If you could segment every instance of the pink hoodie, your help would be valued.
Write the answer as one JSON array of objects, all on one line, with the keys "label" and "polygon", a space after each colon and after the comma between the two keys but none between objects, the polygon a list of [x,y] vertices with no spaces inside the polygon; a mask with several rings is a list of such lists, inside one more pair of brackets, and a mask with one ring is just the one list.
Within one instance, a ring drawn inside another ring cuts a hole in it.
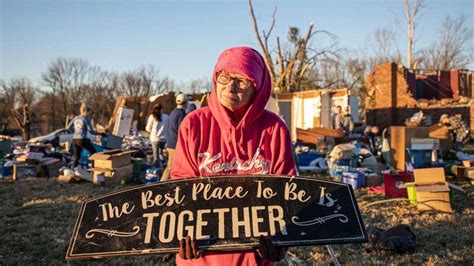
[{"label": "pink hoodie", "polygon": [[[190,178],[204,176],[247,174],[295,175],[293,152],[292,154],[290,137],[287,127],[277,115],[264,109],[271,94],[271,80],[263,58],[256,50],[246,47],[237,47],[225,50],[219,58],[213,73],[213,89],[209,98],[209,106],[197,110],[187,115],[180,126],[178,134],[178,140],[171,175],[171,179]],[[243,112],[241,121],[236,121],[229,115],[229,111],[219,103],[216,93],[216,73],[221,71],[243,74],[253,81],[256,89],[253,99]],[[182,265],[256,265],[257,261],[252,251],[243,252],[208,254],[198,260],[182,260],[177,255],[177,264]]]}]

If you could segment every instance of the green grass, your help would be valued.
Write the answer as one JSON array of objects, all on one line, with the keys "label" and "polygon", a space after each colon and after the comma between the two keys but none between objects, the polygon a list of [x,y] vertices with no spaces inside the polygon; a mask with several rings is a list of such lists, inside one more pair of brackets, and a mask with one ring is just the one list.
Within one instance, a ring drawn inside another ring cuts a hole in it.
[{"label": "green grass", "polygon": [[[80,207],[80,201],[118,189],[120,187],[99,187],[88,183],[70,184],[61,184],[52,179],[32,179],[18,182],[0,180],[0,265],[12,265],[105,264],[109,265],[134,264],[161,264],[161,256],[120,257],[91,261],[78,261],[68,262],[64,259],[68,242]],[[473,202],[474,188],[467,183],[462,183],[467,194],[455,193],[454,214],[448,214],[431,211],[422,212],[405,202],[391,202],[378,204],[361,209],[365,224],[386,228],[402,223],[410,225],[417,236],[419,245],[415,253],[400,255],[391,252],[381,251],[365,252],[366,246],[361,244],[332,245],[341,264],[405,264],[409,263],[420,264],[473,264],[474,244],[474,206]],[[303,261],[302,265],[327,264],[333,262],[324,246],[292,247],[290,252]],[[360,207],[385,197],[368,194],[365,188],[355,193]]]}]

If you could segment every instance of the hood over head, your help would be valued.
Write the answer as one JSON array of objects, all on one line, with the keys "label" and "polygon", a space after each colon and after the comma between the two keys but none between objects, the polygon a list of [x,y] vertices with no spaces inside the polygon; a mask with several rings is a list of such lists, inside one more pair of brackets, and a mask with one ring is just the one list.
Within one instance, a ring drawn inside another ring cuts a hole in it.
[{"label": "hood over head", "polygon": [[[213,115],[217,120],[221,128],[244,128],[250,125],[261,116],[264,110],[265,106],[269,99],[271,94],[271,82],[269,72],[263,58],[255,49],[248,47],[233,47],[225,50],[219,57],[213,72],[213,85],[211,94],[209,98],[209,107]],[[240,121],[236,121],[229,115],[229,111],[219,102],[216,89],[216,77],[217,73],[222,71],[232,73],[238,73],[243,75],[252,80],[255,88],[255,92],[253,98],[249,104],[244,107],[248,110],[243,110],[244,114]]]}]

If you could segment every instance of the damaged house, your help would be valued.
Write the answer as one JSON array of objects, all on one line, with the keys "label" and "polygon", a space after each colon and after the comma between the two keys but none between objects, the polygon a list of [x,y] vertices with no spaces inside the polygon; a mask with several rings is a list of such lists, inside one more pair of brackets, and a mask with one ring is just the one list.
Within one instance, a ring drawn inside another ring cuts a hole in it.
[{"label": "damaged house", "polygon": [[378,65],[373,72],[368,75],[365,81],[365,85],[367,89],[367,95],[365,104],[366,108],[366,124],[378,126],[382,128],[393,125],[404,125],[406,119],[410,118],[413,114],[421,110],[426,117],[426,125],[430,125],[438,122],[442,114],[446,114],[450,115],[461,114],[463,119],[467,124],[470,129],[471,137],[474,137],[474,105],[472,80],[473,76],[471,71],[454,69],[449,71],[431,70],[412,70],[396,64],[386,64]]},{"label": "damaged house", "polygon": [[344,111],[348,107],[355,123],[360,121],[359,112],[359,97],[356,95],[352,95],[350,90],[346,88],[340,89],[323,89],[286,93],[280,93],[277,95],[279,111],[289,128],[293,141],[297,138],[297,129],[308,129],[320,127],[331,128],[331,117],[336,106],[341,106]]}]

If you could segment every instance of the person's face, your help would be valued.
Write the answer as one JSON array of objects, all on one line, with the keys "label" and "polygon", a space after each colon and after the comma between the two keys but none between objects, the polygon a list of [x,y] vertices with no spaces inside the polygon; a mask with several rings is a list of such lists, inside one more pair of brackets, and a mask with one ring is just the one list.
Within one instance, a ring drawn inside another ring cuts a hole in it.
[{"label": "person's face", "polygon": [[246,104],[248,104],[253,98],[255,93],[255,89],[251,80],[247,79],[244,75],[237,73],[229,73],[221,72],[217,74],[216,81],[217,96],[218,100],[223,106],[232,111],[234,111]]},{"label": "person's face", "polygon": [[336,107],[336,113],[339,114],[341,113],[341,108],[340,107]]},{"label": "person's face", "polygon": [[371,133],[375,135],[376,135],[380,132],[379,131],[378,127],[372,127],[371,129]]}]

